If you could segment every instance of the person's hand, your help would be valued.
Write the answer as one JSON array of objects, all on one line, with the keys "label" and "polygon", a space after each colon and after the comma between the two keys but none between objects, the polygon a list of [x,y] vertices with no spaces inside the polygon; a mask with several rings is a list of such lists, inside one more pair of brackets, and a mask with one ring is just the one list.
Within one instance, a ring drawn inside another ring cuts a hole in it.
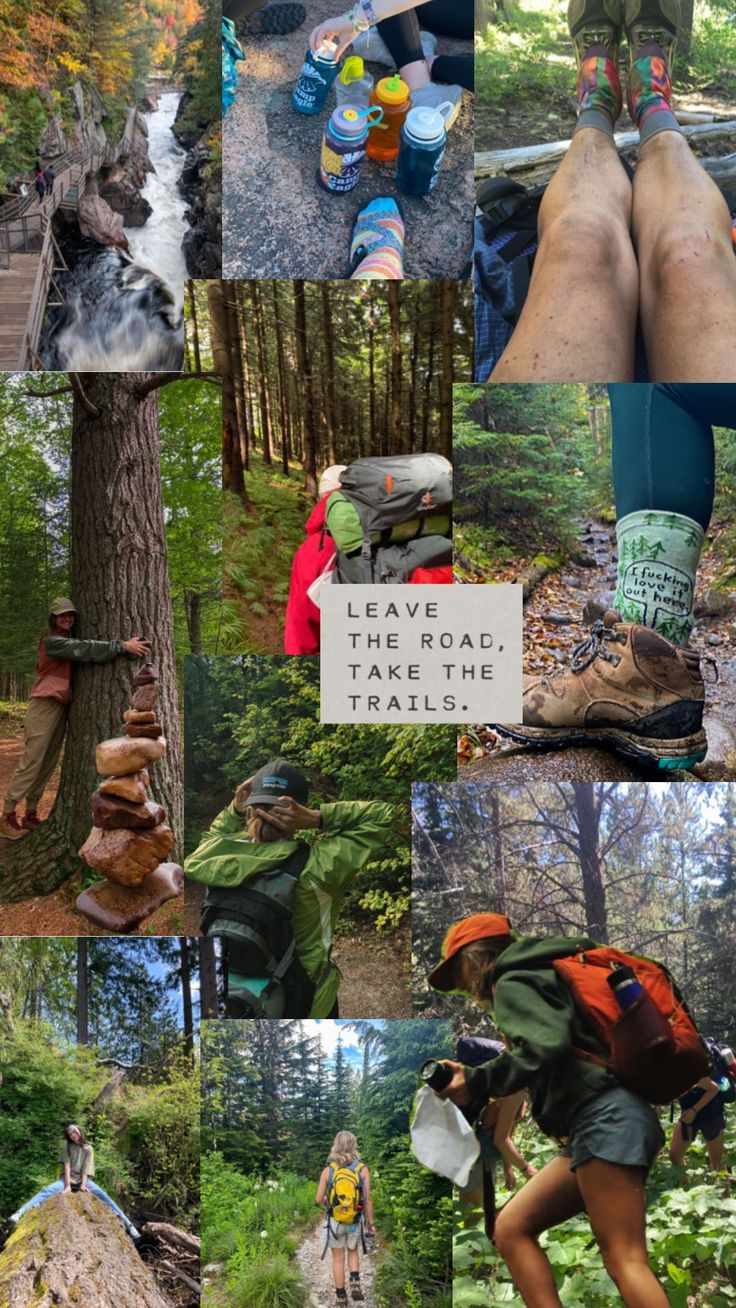
[{"label": "person's hand", "polygon": [[441,1100],[448,1099],[459,1107],[470,1105],[472,1096],[465,1079],[465,1068],[463,1064],[445,1058],[443,1062],[455,1070],[452,1080],[443,1091],[435,1092]]},{"label": "person's hand", "polygon": [[530,1163],[526,1163],[522,1170],[522,1174],[528,1179],[530,1179],[537,1174],[537,1169],[534,1165]]},{"label": "person's hand", "polygon": [[151,649],[149,641],[141,638],[132,638],[123,642],[123,648],[126,653],[139,657],[144,657],[150,654]]},{"label": "person's hand", "polygon": [[696,1114],[694,1108],[690,1108],[682,1112],[681,1117],[681,1121],[688,1125],[693,1124]]},{"label": "person's hand", "polygon": [[242,815],[247,807],[248,799],[252,785],[253,778],[251,777],[239,785],[235,793],[233,802],[236,812]]},{"label": "person's hand", "polygon": [[506,1188],[510,1191],[515,1188],[515,1177],[512,1168],[508,1165],[504,1165],[503,1171]]},{"label": "person's hand", "polygon": [[287,796],[267,808],[256,808],[255,812],[270,823],[287,838],[299,831],[318,828],[321,821],[321,814],[319,809],[310,809],[300,804],[294,799]]},{"label": "person's hand", "polygon": [[79,1188],[80,1192],[88,1193],[88,1187],[85,1179],[81,1184]]},{"label": "person's hand", "polygon": [[62,1195],[66,1195],[71,1193],[71,1186],[65,1186],[62,1191]]},{"label": "person's hand", "polygon": [[351,22],[345,14],[334,19],[324,22],[316,27],[312,32],[309,39],[309,45],[314,55],[324,42],[337,42],[337,47],[334,58],[338,60],[351,43],[357,34]]}]

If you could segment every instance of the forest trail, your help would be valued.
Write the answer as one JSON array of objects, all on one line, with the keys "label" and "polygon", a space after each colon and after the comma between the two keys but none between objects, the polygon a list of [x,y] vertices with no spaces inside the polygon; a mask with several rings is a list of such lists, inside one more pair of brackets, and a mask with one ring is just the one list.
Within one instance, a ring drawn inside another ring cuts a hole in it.
[{"label": "forest trail", "polygon": [[[110,934],[87,922],[75,909],[75,900],[83,888],[81,870],[50,894],[1,905],[3,935],[93,936]],[[155,935],[177,935],[182,928],[183,895],[161,907],[144,925],[138,934]],[[22,727],[17,732],[0,736],[0,793],[4,794],[7,785],[20,760],[23,746]],[[61,763],[46,786],[38,811],[42,820],[47,819],[57,793]],[[14,843],[0,838],[0,862]]]},{"label": "forest trail", "polygon": [[[533,675],[550,672],[563,663],[605,608],[612,606],[616,579],[616,542],[614,525],[586,518],[581,527],[578,546],[571,553],[577,562],[566,561],[537,584],[524,606],[524,672]],[[728,780],[736,779],[736,597],[712,587],[724,570],[726,555],[715,528],[712,544],[700,563],[695,592],[696,627],[690,644],[700,653],[706,686],[706,728],[709,746],[707,759],[690,771],[671,774],[671,779]],[[651,774],[605,750],[573,748],[545,753],[527,750],[502,739],[495,732],[483,729],[479,733],[480,745],[471,736],[463,738],[460,755],[463,777],[509,780],[651,780]],[[518,563],[493,575],[494,580],[519,580],[523,568]]]},{"label": "forest trail", "polygon": [[391,935],[377,936],[374,929],[370,927],[339,936],[334,943],[333,958],[342,972],[339,994],[339,1009],[341,1018],[408,1018],[412,1016],[410,988],[411,958],[410,928],[407,924]]},{"label": "forest trail", "polygon": [[[332,1276],[332,1260],[329,1252],[321,1259],[325,1239],[324,1224],[321,1220],[307,1235],[296,1252],[296,1261],[307,1283],[312,1287],[309,1308],[334,1308],[335,1302],[334,1284]],[[361,1255],[360,1263],[361,1279],[361,1287],[364,1295],[363,1308],[379,1308],[373,1287],[375,1266],[375,1256]],[[354,1302],[348,1297],[348,1306]]]},{"label": "forest trail", "polygon": [[295,551],[305,538],[304,525],[313,506],[303,489],[303,472],[300,465],[292,464],[290,478],[285,477],[279,465],[265,466],[260,455],[251,455],[251,466],[247,473],[247,484],[250,506],[244,509],[235,501],[226,512],[225,543],[226,598],[234,604],[238,628],[237,647],[253,653],[284,654],[284,622],[292,561]]}]

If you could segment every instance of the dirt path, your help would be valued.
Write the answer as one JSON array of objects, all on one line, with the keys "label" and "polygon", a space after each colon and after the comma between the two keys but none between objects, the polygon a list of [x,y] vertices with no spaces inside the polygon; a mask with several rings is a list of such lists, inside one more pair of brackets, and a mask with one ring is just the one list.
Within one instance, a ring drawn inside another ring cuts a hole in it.
[{"label": "dirt path", "polygon": [[[332,1274],[332,1261],[329,1250],[323,1261],[321,1256],[324,1245],[324,1225],[321,1221],[305,1238],[296,1252],[296,1261],[305,1279],[313,1287],[308,1308],[333,1308],[336,1302]],[[375,1256],[361,1256],[360,1267],[364,1308],[380,1308],[373,1289],[375,1265]],[[353,1301],[349,1296],[347,1304],[352,1305]]]},{"label": "dirt path", "polygon": [[[82,888],[84,874],[81,870],[51,894],[0,906],[0,935],[101,936],[110,934],[94,926],[78,913],[74,903]],[[154,935],[175,935],[183,931],[184,899],[183,894],[161,908],[145,922],[136,934]],[[22,750],[22,735],[19,727],[18,733],[0,736],[0,794],[3,794],[20,758]],[[48,816],[57,793],[61,763],[55,771],[44,792],[38,811],[42,820]],[[0,863],[8,850],[12,849],[12,842],[0,838]]]},{"label": "dirt path", "polygon": [[[316,180],[324,122],[336,103],[331,91],[324,111],[311,117],[298,114],[289,101],[301,68],[312,27],[335,16],[334,0],[309,0],[307,22],[291,36],[244,37],[245,62],[239,64],[237,99],[223,122],[223,168],[224,276],[231,278],[345,278],[347,270],[352,224],[357,211],[376,195],[397,195],[393,167],[365,160],[359,185],[345,197],[326,193]],[[428,198],[399,197],[407,225],[405,272],[409,278],[458,278],[464,274],[471,253],[473,200],[473,97],[465,93],[459,117],[451,129],[439,184]],[[440,38],[440,53],[472,52],[472,43]],[[380,65],[368,64],[376,80],[391,71]]]},{"label": "dirt path", "polygon": [[348,935],[342,933],[335,942],[333,957],[342,973],[339,995],[340,1018],[407,1018],[412,1016],[410,984],[411,964],[411,946],[410,929],[407,924],[391,936],[377,936],[373,929],[365,928]]},{"label": "dirt path", "polygon": [[[572,649],[585,637],[590,626],[613,602],[616,580],[615,527],[611,524],[587,520],[581,528],[576,563],[567,563],[541,580],[524,607],[524,672],[534,675],[550,671],[566,662]],[[736,780],[736,598],[712,588],[723,568],[724,558],[716,529],[711,531],[712,544],[699,567],[695,593],[696,626],[690,643],[701,655],[701,664],[706,684],[706,726],[709,748],[706,760],[691,771],[671,774],[673,779]],[[518,779],[651,779],[651,775],[607,752],[591,749],[572,749],[539,753],[515,746],[493,732],[480,729],[478,743],[471,737],[463,758],[462,778]],[[519,580],[518,564],[513,575],[494,576],[493,580]]]}]

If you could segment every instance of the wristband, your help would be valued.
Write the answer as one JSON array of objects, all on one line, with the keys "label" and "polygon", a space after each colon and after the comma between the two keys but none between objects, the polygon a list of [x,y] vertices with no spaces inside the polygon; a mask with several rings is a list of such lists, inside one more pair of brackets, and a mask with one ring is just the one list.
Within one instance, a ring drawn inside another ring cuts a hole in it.
[{"label": "wristband", "polygon": [[349,11],[347,15],[347,20],[351,25],[354,33],[357,34],[367,31],[371,25],[370,21],[366,18],[364,14],[359,15],[359,6],[356,2]]},{"label": "wristband", "polygon": [[372,0],[360,0],[360,4],[364,15],[370,25],[376,26],[379,20],[376,15],[373,7]]}]

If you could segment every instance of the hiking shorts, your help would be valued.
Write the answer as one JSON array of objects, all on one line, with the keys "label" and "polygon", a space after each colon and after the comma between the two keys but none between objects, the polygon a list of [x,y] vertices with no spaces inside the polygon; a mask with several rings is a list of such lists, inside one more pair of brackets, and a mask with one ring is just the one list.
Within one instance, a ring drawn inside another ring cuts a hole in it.
[{"label": "hiking shorts", "polygon": [[700,1131],[706,1141],[711,1141],[717,1138],[725,1129],[726,1124],[724,1110],[721,1098],[717,1097],[696,1114],[693,1122],[688,1124],[681,1122],[681,1128],[684,1139],[691,1143],[695,1141]]},{"label": "hiking shorts", "polygon": [[353,1251],[362,1247],[360,1222],[353,1225],[331,1221],[329,1225],[329,1230],[327,1246],[330,1249],[345,1249]]},{"label": "hiking shorts", "polygon": [[666,1139],[655,1110],[646,1100],[623,1086],[614,1086],[580,1108],[568,1140],[560,1155],[570,1158],[572,1170],[594,1158],[621,1165],[641,1167],[648,1172]]}]

